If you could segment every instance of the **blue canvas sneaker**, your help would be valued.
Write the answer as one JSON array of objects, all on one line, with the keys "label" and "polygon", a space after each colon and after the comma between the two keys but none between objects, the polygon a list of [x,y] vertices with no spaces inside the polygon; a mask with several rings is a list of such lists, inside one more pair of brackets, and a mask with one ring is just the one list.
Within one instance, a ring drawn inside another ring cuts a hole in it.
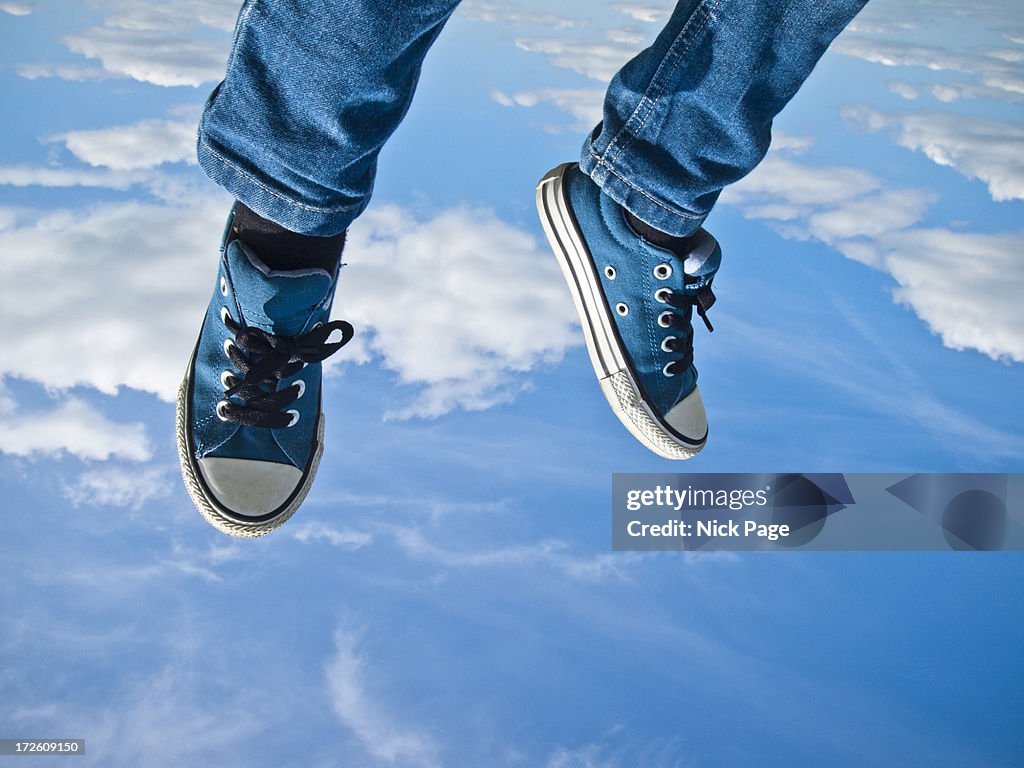
[{"label": "blue canvas sneaker", "polygon": [[573,163],[560,165],[542,178],[537,187],[538,211],[547,236],[559,262],[578,311],[590,357],[604,393],[615,414],[638,440],[657,454],[670,459],[689,459],[707,443],[707,419],[693,364],[693,309],[712,331],[706,313],[715,300],[710,286],[721,262],[721,251],[715,239],[703,229],[691,238],[690,252],[683,258],[642,238],[629,226],[622,209]]},{"label": "blue canvas sneaker", "polygon": [[324,421],[321,405],[321,362],[350,340],[354,331],[347,321],[328,321],[337,277],[321,269],[273,271],[241,240],[233,239],[229,217],[215,290],[177,400],[177,437],[183,478],[193,501],[208,522],[222,532],[239,537],[262,536],[284,523],[303,501],[313,481],[323,449]]}]

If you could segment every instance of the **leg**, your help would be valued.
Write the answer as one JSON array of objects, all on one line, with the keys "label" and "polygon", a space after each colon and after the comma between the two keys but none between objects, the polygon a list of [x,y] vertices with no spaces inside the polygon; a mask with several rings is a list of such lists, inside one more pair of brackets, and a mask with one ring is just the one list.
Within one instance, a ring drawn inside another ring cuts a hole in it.
[{"label": "leg", "polygon": [[349,340],[354,330],[347,322],[330,320],[345,229],[365,207],[372,190],[377,154],[408,110],[423,58],[459,0],[247,0],[241,11],[227,75],[209,98],[200,126],[199,161],[206,173],[238,198],[226,229],[214,292],[178,396],[177,423],[179,455],[184,481],[196,506],[210,524],[229,535],[252,537],[266,534],[284,523],[297,509],[311,487],[323,449],[324,415],[321,406],[321,362]]},{"label": "leg", "polygon": [[831,42],[868,0],[681,0],[655,43],[628,63],[612,80],[606,96],[603,120],[584,145],[580,166],[612,198],[655,229],[674,235],[689,235],[699,229],[723,187],[743,177],[759,163],[768,149],[773,119],[797,91]]},{"label": "leg", "polygon": [[773,118],[796,92],[826,48],[867,0],[681,0],[656,42],[627,64],[613,79],[606,96],[603,120],[584,143],[580,164],[565,164],[547,174],[538,185],[537,200],[542,223],[565,275],[578,310],[591,359],[605,395],[620,421],[647,447],[666,458],[686,459],[703,449],[707,438],[707,419],[693,363],[693,310],[712,331],[706,312],[716,300],[710,288],[722,257],[717,243],[701,226],[723,187],[750,172],[767,152]]},{"label": "leg", "polygon": [[241,11],[226,77],[209,98],[200,125],[198,156],[204,172],[252,210],[294,232],[321,236],[339,234],[365,207],[371,194],[378,152],[404,116],[411,101],[424,56],[460,0],[247,0]]}]

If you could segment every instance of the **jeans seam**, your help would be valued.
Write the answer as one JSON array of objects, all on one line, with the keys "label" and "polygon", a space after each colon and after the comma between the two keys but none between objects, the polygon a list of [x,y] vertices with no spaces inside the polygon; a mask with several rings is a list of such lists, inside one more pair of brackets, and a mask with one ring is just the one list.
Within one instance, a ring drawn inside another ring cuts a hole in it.
[{"label": "jeans seam", "polygon": [[198,139],[202,147],[219,162],[231,169],[252,184],[281,201],[296,208],[313,213],[322,214],[331,214],[346,213],[358,208],[358,204],[354,205],[335,208],[324,208],[307,205],[278,192],[235,164],[211,146],[201,133]]},{"label": "jeans seam", "polygon": [[681,210],[665,203],[655,198],[649,193],[637,186],[611,166],[604,164],[599,156],[591,149],[590,153],[600,165],[604,166],[605,171],[613,176],[632,190],[640,195],[654,205],[675,216],[689,220],[702,221],[705,215],[701,214],[697,214]]},{"label": "jeans seam", "polygon": [[[599,164],[612,171],[611,165],[616,162],[644,128],[666,88],[666,84],[662,75],[666,68],[673,68],[679,64],[701,33],[706,29],[718,4],[718,0],[701,0],[659,64],[648,88],[636,109],[610,144],[605,153],[607,159],[598,159]],[[685,39],[685,46],[680,50],[676,50]],[[695,22],[697,26],[691,31],[691,26]],[[626,138],[619,143],[624,133]],[[609,154],[610,150],[614,151],[614,155]],[[614,149],[617,142],[618,148]]]}]

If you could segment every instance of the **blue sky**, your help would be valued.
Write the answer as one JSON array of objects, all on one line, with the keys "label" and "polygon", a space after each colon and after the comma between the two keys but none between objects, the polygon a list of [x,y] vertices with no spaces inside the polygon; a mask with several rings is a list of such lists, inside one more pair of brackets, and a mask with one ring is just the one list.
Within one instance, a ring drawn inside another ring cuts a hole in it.
[{"label": "blue sky", "polygon": [[6,101],[0,168],[0,486],[7,498],[0,549],[0,737],[87,738],[85,765],[625,768],[629,766],[1015,766],[1024,754],[1020,554],[878,553],[683,556],[609,552],[611,472],[821,472],[1020,471],[1024,458],[1024,265],[1024,115],[1024,27],[1016,4],[875,0],[836,44],[777,123],[775,147],[760,169],[725,194],[707,224],[725,250],[711,337],[698,331],[696,356],[712,428],[708,448],[685,466],[652,456],[619,426],[595,384],[567,293],[534,216],[533,184],[550,166],[575,157],[611,72],[655,35],[669,3],[466,1],[430,54],[412,111],[382,155],[374,204],[352,229],[336,311],[361,332],[328,371],[327,449],[314,492],[291,523],[265,540],[234,542],[206,526],[178,480],[171,402],[213,283],[218,239],[230,200],[203,178],[192,157],[198,109],[222,71],[237,5],[233,0],[0,1],[0,82]]}]

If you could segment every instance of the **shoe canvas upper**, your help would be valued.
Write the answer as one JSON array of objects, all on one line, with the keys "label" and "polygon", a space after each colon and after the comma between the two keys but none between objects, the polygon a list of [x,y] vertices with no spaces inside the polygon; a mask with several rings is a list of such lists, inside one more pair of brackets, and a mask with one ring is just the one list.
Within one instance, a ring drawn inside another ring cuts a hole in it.
[{"label": "shoe canvas upper", "polygon": [[[670,376],[664,373],[665,364],[684,358],[683,353],[666,351],[661,347],[665,338],[672,335],[692,343],[693,325],[685,329],[659,326],[658,317],[667,310],[681,315],[683,311],[657,299],[654,294],[665,287],[675,293],[693,294],[711,282],[720,265],[721,251],[713,237],[708,233],[685,260],[673,253],[650,243],[635,233],[626,222],[621,208],[588,177],[574,167],[565,176],[568,197],[574,217],[594,262],[610,313],[637,381],[657,413],[664,414],[696,388],[697,372],[694,366]],[[697,280],[689,284],[683,283],[686,273]]]},{"label": "shoe canvas upper", "polygon": [[270,271],[242,241],[233,240],[224,249],[214,290],[197,346],[190,407],[192,411],[192,435],[196,458],[221,457],[287,463],[304,470],[313,450],[320,409],[321,363],[309,363],[294,375],[279,382],[278,392],[301,380],[305,387],[303,395],[286,408],[299,412],[298,421],[291,427],[276,429],[247,426],[223,420],[216,414],[216,404],[224,398],[223,371],[230,371],[237,375],[225,350],[225,342],[235,336],[221,320],[222,308],[226,308],[232,320],[241,326],[252,327],[277,335],[293,336],[309,332],[316,324],[328,321],[336,280],[324,270]]}]

